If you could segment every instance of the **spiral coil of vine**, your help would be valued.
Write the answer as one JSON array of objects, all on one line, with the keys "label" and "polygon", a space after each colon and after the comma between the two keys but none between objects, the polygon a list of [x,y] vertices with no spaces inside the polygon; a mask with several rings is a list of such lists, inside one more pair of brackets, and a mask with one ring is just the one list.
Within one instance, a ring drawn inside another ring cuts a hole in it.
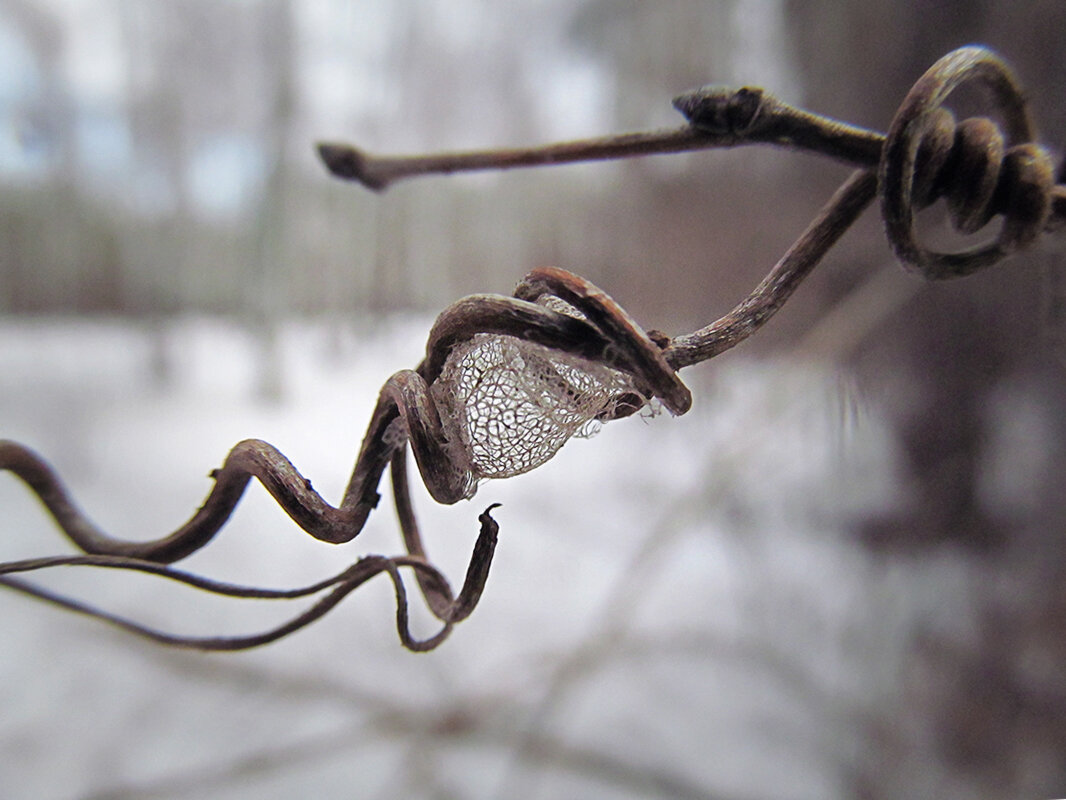
[{"label": "spiral coil of vine", "polygon": [[[1045,147],[1033,141],[1034,129],[1022,91],[1003,62],[986,50],[967,47],[942,59],[917,83],[905,99],[888,132],[879,167],[882,207],[888,238],[899,258],[932,279],[962,276],[991,265],[1037,239],[1052,222],[1061,223],[1065,196],[1056,184],[1053,160]],[[944,196],[954,225],[960,233],[974,234],[998,214],[1004,219],[996,242],[961,253],[933,253],[917,243],[913,228],[915,211]],[[956,122],[953,114],[942,106],[950,94],[965,81],[976,81],[989,88],[1005,121],[1007,137],[991,119],[980,117]]]},{"label": "spiral coil of vine", "polygon": [[[472,457],[449,444],[449,406],[441,401],[442,376],[461,345],[487,333],[521,341],[526,360],[560,358],[556,363],[593,370],[599,361],[627,377],[626,390],[584,409],[585,418],[611,419],[632,414],[654,396],[675,413],[685,413],[692,398],[651,338],[607,295],[584,279],[559,269],[545,268],[531,272],[513,297],[479,296],[462,299],[441,314],[430,333],[425,360],[416,369],[397,372],[383,386],[343,501],[336,508],[322,498],[279,450],[260,440],[243,440],[230,451],[222,467],[211,472],[215,485],[193,517],[170,535],[146,543],[118,540],[99,530],[75,504],[56,474],[39,455],[19,443],[0,440],[0,469],[15,473],[40,499],[67,537],[88,555],[32,559],[0,564],[0,584],[79,612],[102,619],[161,643],[210,650],[237,650],[266,644],[315,621],[370,578],[385,572],[393,582],[397,604],[397,627],[402,644],[412,650],[430,650],[446,638],[453,625],[470,615],[481,596],[497,541],[498,526],[488,509],[479,516],[481,526],[462,590],[454,595],[445,576],[427,560],[409,496],[406,447],[409,443],[425,485],[435,500],[449,505],[472,495],[479,477]],[[221,583],[166,566],[204,547],[227,522],[250,480],[255,477],[304,532],[324,542],[343,543],[355,538],[378,503],[377,487],[386,466],[390,464],[395,503],[407,552],[403,557],[367,556],[334,577],[296,590],[272,590]],[[262,634],[232,637],[184,637],[167,634],[39,588],[12,575],[61,566],[90,566],[146,572],[225,596],[265,599],[295,599],[331,590],[305,613]],[[443,625],[438,633],[422,641],[410,634],[406,590],[399,568],[412,569],[429,609]],[[551,384],[538,387],[557,403],[574,406],[573,383],[557,372]],[[557,310],[544,300],[554,300],[568,311]]]},{"label": "spiral coil of vine", "polygon": [[[472,612],[484,588],[499,532],[489,507],[479,518],[481,526],[463,587],[457,595],[426,555],[409,496],[406,449],[409,443],[425,486],[436,501],[448,504],[473,496],[481,478],[516,475],[540,465],[589,421],[601,422],[634,414],[655,399],[676,415],[688,411],[692,397],[675,371],[711,358],[745,340],[770,318],[870,203],[879,196],[888,241],[901,262],[930,280],[960,277],[995,264],[1066,221],[1066,190],[1047,150],[1036,142],[1022,90],[1006,64],[985,48],[969,47],[952,52],[933,65],[908,94],[885,135],[793,108],[758,88],[704,87],[674,100],[690,124],[677,130],[618,136],[535,148],[403,157],[375,157],[348,145],[324,144],[318,149],[331,173],[378,190],[403,177],[477,169],[498,169],[761,143],[805,149],[859,166],[752,293],[725,316],[698,331],[675,337],[641,329],[606,293],[576,275],[552,267],[533,271],[511,296],[477,295],[458,301],[442,313],[430,331],[425,358],[416,369],[397,372],[382,389],[344,496],[336,508],[323,499],[280,451],[260,440],[244,440],[230,451],[203,506],[180,529],[156,541],[140,543],[119,541],[98,530],[78,508],[47,463],[24,445],[0,440],[0,469],[13,472],[39,497],[67,537],[86,554],[0,563],[0,584],[104,620],[165,644],[230,651],[268,643],[320,618],[363,582],[385,572],[395,587],[399,638],[410,649],[432,649]],[[406,554],[394,557],[366,556],[335,577],[296,590],[269,590],[213,582],[168,566],[206,545],[225,524],[253,476],[304,531],[325,542],[344,544],[359,533],[380,498],[376,490],[388,465]],[[286,599],[327,593],[309,609],[275,629],[249,637],[177,637],[51,593],[13,575],[45,568],[80,565],[144,571],[227,596]],[[916,212],[944,197],[956,229],[975,234],[998,215],[1004,221],[995,241],[958,253],[933,252],[919,244],[914,229]],[[989,88],[1007,132],[987,117],[957,121],[943,105],[954,90],[967,81]],[[409,632],[402,567],[413,571],[427,606],[443,625],[439,633],[420,641]]]}]

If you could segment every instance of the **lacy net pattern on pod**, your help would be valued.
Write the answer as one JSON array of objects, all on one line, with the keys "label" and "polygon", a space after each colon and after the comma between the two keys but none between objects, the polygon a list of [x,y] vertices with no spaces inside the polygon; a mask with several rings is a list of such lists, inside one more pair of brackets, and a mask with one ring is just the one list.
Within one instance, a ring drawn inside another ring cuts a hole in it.
[{"label": "lacy net pattern on pod", "polygon": [[524,473],[548,461],[571,436],[588,436],[599,430],[598,418],[609,412],[622,394],[636,392],[631,377],[618,370],[511,336],[480,333],[452,350],[432,391],[441,416],[450,453],[456,466],[468,466],[474,481],[484,478],[504,478]]}]

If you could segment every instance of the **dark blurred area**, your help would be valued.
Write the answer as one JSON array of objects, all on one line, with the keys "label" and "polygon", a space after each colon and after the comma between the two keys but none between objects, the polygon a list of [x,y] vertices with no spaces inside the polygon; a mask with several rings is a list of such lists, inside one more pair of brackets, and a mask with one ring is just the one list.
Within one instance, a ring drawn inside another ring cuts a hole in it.
[{"label": "dark blurred area", "polygon": [[[313,158],[315,139],[344,138],[374,151],[399,152],[518,144],[679,124],[669,105],[672,95],[705,83],[759,83],[791,103],[884,131],[911,84],[939,57],[962,44],[985,43],[1005,57],[1025,85],[1042,140],[1058,154],[1066,133],[1066,4],[1059,2],[722,2],[573,0],[480,15],[405,2],[357,12],[347,3],[320,4],[315,15],[299,2],[98,3],[74,16],[63,3],[0,0],[0,49],[6,50],[0,161],[0,315],[111,315],[145,321],[175,314],[223,314],[269,329],[273,321],[302,315],[353,318],[401,310],[436,311],[468,292],[506,292],[535,265],[554,264],[581,273],[609,291],[645,325],[674,332],[701,327],[727,311],[764,276],[849,170],[806,155],[752,148],[508,174],[404,182],[380,196],[331,180]],[[854,519],[851,533],[874,557],[902,567],[951,554],[985,577],[973,601],[981,623],[971,637],[950,642],[931,629],[911,641],[905,685],[865,725],[876,746],[848,768],[854,798],[905,797],[906,775],[935,755],[979,796],[1062,797],[1066,788],[1066,437],[1065,265],[1060,242],[1049,241],[970,278],[931,286],[899,270],[871,209],[764,331],[725,359],[789,355],[828,358],[853,375],[862,399],[891,418],[906,491],[892,510]],[[94,13],[105,60],[103,88],[92,88],[81,24]],[[840,331],[806,350],[816,330]]]}]

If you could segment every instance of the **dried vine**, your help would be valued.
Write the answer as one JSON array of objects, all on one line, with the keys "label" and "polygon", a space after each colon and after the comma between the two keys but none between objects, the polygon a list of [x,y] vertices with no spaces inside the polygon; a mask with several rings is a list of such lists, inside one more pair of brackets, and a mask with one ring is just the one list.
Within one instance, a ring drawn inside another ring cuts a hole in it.
[{"label": "dried vine", "polygon": [[[931,280],[964,276],[994,264],[1066,221],[1066,188],[1046,149],[1036,143],[1024,96],[1009,68],[990,50],[969,46],[943,57],[913,86],[884,135],[797,109],[756,88],[707,87],[679,96],[673,103],[689,122],[680,129],[618,136],[534,148],[401,157],[375,157],[348,145],[320,144],[319,153],[332,174],[380,191],[396,180],[426,174],[542,165],[751,144],[768,144],[806,150],[859,166],[752,293],[726,315],[698,331],[675,337],[641,329],[607,294],[579,276],[554,268],[529,273],[512,297],[477,295],[460,300],[442,313],[430,332],[425,358],[415,369],[398,372],[383,387],[341,504],[330,506],[279,450],[260,440],[241,441],[212,475],[214,486],[199,510],[181,528],[158,540],[140,543],[118,540],[99,530],[75,504],[48,463],[22,444],[0,440],[0,469],[13,472],[40,498],[65,535],[86,554],[0,563],[0,584],[109,622],[162,643],[211,650],[236,650],[269,643],[318,619],[370,578],[386,572],[395,586],[399,639],[411,650],[433,649],[475,608],[486,582],[499,528],[486,508],[464,584],[457,595],[426,555],[409,496],[406,449],[409,443],[423,481],[435,501],[448,504],[473,495],[481,478],[514,476],[540,465],[589,424],[629,416],[656,400],[676,415],[690,408],[691,394],[675,373],[734,347],[764,325],[871,202],[879,196],[888,241],[903,264]],[[255,477],[302,530],[327,543],[345,543],[356,537],[380,499],[376,488],[388,465],[406,555],[364,557],[338,575],[299,589],[272,590],[214,582],[169,566],[206,545],[227,522],[250,480]],[[15,575],[58,566],[90,566],[146,572],[222,595],[266,599],[290,599],[322,594],[314,605],[275,629],[251,636],[198,638],[170,635],[41,589]],[[961,253],[939,253],[923,248],[914,235],[915,212],[945,197],[957,230],[975,233],[996,216],[1004,220],[995,241]],[[957,121],[943,105],[955,88],[970,81],[988,88],[1007,132],[985,117]],[[400,569],[412,569],[426,604],[443,627],[427,640],[415,640],[408,627],[406,589]]]}]

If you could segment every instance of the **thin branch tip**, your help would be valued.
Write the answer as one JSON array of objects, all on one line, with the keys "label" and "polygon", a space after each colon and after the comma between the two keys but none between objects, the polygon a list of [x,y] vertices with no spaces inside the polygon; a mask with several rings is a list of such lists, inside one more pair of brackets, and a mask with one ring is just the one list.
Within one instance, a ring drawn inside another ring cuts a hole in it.
[{"label": "thin branch tip", "polygon": [[387,180],[379,179],[371,175],[370,164],[373,158],[358,148],[347,144],[331,142],[321,142],[316,145],[317,153],[331,174],[342,179],[355,181],[374,191],[382,191],[389,185]]},{"label": "thin branch tip", "polygon": [[483,527],[483,531],[490,530],[493,537],[498,533],[499,525],[497,521],[492,517],[491,512],[502,505],[501,503],[493,503],[486,508],[484,512],[480,514],[478,518]]}]

